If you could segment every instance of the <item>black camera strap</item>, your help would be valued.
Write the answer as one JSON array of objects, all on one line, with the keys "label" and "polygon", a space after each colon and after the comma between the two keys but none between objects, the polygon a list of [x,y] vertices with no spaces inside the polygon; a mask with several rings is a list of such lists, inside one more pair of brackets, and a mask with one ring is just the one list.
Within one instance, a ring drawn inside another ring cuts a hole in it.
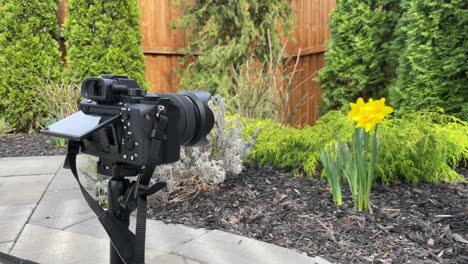
[{"label": "black camera strap", "polygon": [[135,259],[134,263],[139,264],[144,264],[145,260],[145,243],[146,229],[147,207],[147,197],[150,195],[155,193],[165,187],[167,184],[161,182],[157,183],[150,187],[149,185],[156,166],[161,164],[161,146],[163,141],[166,140],[166,129],[168,120],[167,116],[158,113],[158,122],[155,122],[151,135],[150,151],[148,157],[148,161],[142,174],[140,175],[138,183],[138,197],[137,214],[135,236]]},{"label": "black camera strap", "polygon": [[162,141],[166,139],[165,133],[168,120],[165,115],[159,115],[158,120],[154,125],[151,135],[150,151],[147,164],[144,169],[142,174],[138,177],[137,188],[138,199],[136,225],[135,235],[129,230],[127,225],[117,219],[112,213],[105,210],[99,204],[87,191],[80,181],[76,166],[76,159],[81,147],[81,142],[77,141],[68,141],[68,150],[64,166],[64,168],[71,170],[88,205],[95,214],[107,233],[114,248],[117,252],[124,263],[129,264],[144,264],[145,258],[145,243],[146,229],[147,207],[147,197],[164,188],[167,184],[159,182],[150,187],[149,186],[155,167],[161,163],[160,151]]},{"label": "black camera strap", "polygon": [[111,213],[103,209],[100,205],[88,192],[82,184],[78,176],[76,165],[76,158],[80,148],[80,142],[74,141],[68,141],[68,151],[65,162],[64,168],[70,168],[79,186],[85,200],[91,209],[97,216],[100,222],[109,236],[112,244],[121,258],[126,263],[132,263],[134,256],[135,235],[129,231],[127,226],[120,221]]}]

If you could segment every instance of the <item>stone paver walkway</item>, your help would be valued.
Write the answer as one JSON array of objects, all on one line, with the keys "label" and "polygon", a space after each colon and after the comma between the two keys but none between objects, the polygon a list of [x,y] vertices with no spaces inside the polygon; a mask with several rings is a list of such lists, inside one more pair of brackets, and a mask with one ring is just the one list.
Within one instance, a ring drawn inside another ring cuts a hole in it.
[{"label": "stone paver walkway", "polygon": [[[109,263],[109,242],[105,232],[85,202],[70,171],[62,168],[64,156],[47,157],[0,158],[0,251],[22,258],[41,263],[53,264],[78,263],[82,264],[93,263]],[[291,250],[248,238],[216,230],[194,229],[182,225],[166,224],[159,221],[147,220],[146,263],[185,264],[211,263],[216,264],[330,264],[320,257],[309,257]],[[80,158],[77,166],[84,166],[87,160]],[[132,218],[131,223],[136,222]]]}]

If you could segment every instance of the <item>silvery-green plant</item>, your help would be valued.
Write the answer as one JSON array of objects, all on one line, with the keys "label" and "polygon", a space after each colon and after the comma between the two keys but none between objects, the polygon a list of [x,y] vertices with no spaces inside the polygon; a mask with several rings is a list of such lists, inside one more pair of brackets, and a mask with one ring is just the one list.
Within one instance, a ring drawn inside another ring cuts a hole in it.
[{"label": "silvery-green plant", "polygon": [[225,99],[217,95],[210,100],[209,105],[213,111],[215,116],[215,124],[212,130],[208,136],[209,143],[205,146],[193,147],[183,147],[181,150],[180,160],[174,163],[158,166],[154,173],[154,179],[162,180],[168,182],[168,192],[177,192],[183,182],[190,181],[194,181],[199,184],[207,184],[211,185],[221,183],[228,177],[233,177],[241,173],[243,168],[243,161],[250,153],[254,145],[256,132],[250,139],[246,140],[242,135],[244,125],[239,117],[226,118],[226,104]]},{"label": "silvery-green plant", "polygon": [[79,164],[79,171],[84,174],[85,178],[85,184],[86,188],[94,191],[95,197],[98,202],[103,206],[107,206],[107,186],[109,177],[99,174],[97,171],[96,162],[97,164],[97,158],[92,156],[86,155],[82,155],[79,157],[85,161]]}]

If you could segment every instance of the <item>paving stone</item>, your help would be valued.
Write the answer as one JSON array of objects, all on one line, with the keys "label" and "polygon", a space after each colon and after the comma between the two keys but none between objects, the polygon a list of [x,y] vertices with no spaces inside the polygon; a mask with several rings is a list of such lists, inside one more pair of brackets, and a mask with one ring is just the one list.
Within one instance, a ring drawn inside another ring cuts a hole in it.
[{"label": "paving stone", "polygon": [[[28,259],[39,263],[58,264],[66,263],[69,264],[84,264],[109,263],[109,243],[107,239],[102,239],[87,235],[79,234],[71,232],[52,229],[28,224],[25,228],[19,240],[18,240],[10,254],[22,258]],[[184,258],[156,250],[148,249],[146,252],[146,263],[186,264]]]},{"label": "paving stone", "polygon": [[27,224],[21,236],[14,246],[10,253],[12,255],[40,263],[57,264],[68,263],[66,264],[105,263],[109,263],[109,242],[104,239],[100,239],[90,236],[84,235]]},{"label": "paving stone", "polygon": [[[67,169],[61,168],[56,175],[50,185],[47,191],[68,190],[79,190],[79,186],[71,171]],[[94,186],[90,186],[89,180],[87,178],[84,174],[80,173],[79,174],[80,180],[84,187],[87,188],[91,195],[94,190]]]},{"label": "paving stone", "polygon": [[200,264],[202,263],[189,259],[185,259],[186,263],[187,264]]},{"label": "paving stone", "polygon": [[0,252],[7,253],[9,253],[10,250],[13,245],[13,242],[4,242],[0,243]]},{"label": "paving stone", "polygon": [[79,190],[57,190],[53,191],[47,191],[44,195],[40,203],[37,207],[31,218],[30,223],[36,225],[58,229],[63,229],[91,218],[95,215],[89,208]]},{"label": "paving stone", "polygon": [[0,158],[0,177],[7,176],[29,175],[48,174],[55,174],[62,164],[64,160],[64,156],[46,156],[42,157],[30,157],[8,158]]},{"label": "paving stone", "polygon": [[32,212],[34,208],[34,205],[22,205],[12,206],[4,205],[0,205],[0,223],[16,222],[21,221],[29,216]]},{"label": "paving stone", "polygon": [[19,205],[35,205],[39,200],[44,192],[50,181],[54,175],[52,174],[45,175],[20,176],[12,177],[2,177],[0,181],[0,205],[4,206]]},{"label": "paving stone", "polygon": [[[48,189],[49,191],[58,190],[79,190],[79,186],[74,177],[71,170],[61,167],[54,178]],[[92,190],[94,190],[88,185],[88,181],[86,175],[82,173],[81,168],[85,168],[85,167],[89,166],[90,159],[86,156],[80,155],[77,158],[77,168],[79,169],[79,173],[80,180],[85,188]]]},{"label": "paving stone", "polygon": [[[204,234],[209,231],[202,229],[197,229],[186,227],[182,225],[166,224],[160,221],[152,220],[148,219],[146,229],[146,246],[147,248],[159,250],[165,252],[170,252],[178,248],[186,242]],[[67,231],[94,236],[100,238],[108,238],[106,233],[96,218],[93,218],[66,229]],[[130,224],[131,222],[130,228],[134,233],[136,220],[135,217],[131,217]]]},{"label": "paving stone", "polygon": [[0,243],[3,242],[14,241],[18,236],[33,210],[34,206],[32,205],[25,205],[23,206],[0,206]]},{"label": "paving stone", "polygon": [[[188,241],[192,240],[205,234],[210,231],[203,229],[197,229],[191,228],[181,225],[170,224],[166,224],[160,221],[152,220],[148,220],[147,222],[146,235],[146,247],[148,248],[155,249],[167,252],[173,251]],[[135,223],[134,218],[131,222]]]},{"label": "paving stone", "polygon": [[79,223],[75,225],[69,227],[64,230],[67,231],[75,233],[90,235],[95,237],[104,239],[108,239],[108,236],[104,229],[95,216],[87,220]]},{"label": "paving stone", "polygon": [[6,224],[0,224],[0,242],[4,242],[15,241],[18,236],[20,233],[25,223],[10,223]]},{"label": "paving stone", "polygon": [[[163,253],[154,253],[150,250],[149,249],[146,253],[145,258],[146,256],[145,262],[148,263],[162,263],[181,264],[186,264],[186,260],[182,257],[173,254]],[[153,251],[155,252],[160,252],[158,251]]]},{"label": "paving stone", "polygon": [[212,231],[189,242],[188,242],[178,249],[174,251],[175,254],[180,255],[203,262],[217,264],[248,264],[252,263],[261,264],[283,264],[287,263],[304,264],[328,264],[330,263],[320,258],[312,258],[294,251],[274,245],[252,239],[239,236],[220,231]]}]

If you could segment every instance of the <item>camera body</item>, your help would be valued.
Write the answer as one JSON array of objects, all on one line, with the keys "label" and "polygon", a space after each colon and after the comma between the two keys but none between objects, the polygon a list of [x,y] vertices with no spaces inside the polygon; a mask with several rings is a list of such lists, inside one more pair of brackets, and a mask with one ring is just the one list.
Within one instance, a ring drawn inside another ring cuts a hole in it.
[{"label": "camera body", "polygon": [[165,164],[177,161],[180,157],[180,144],[178,134],[177,122],[174,122],[180,114],[180,109],[170,99],[157,96],[140,95],[122,95],[117,103],[109,105],[104,104],[100,104],[90,99],[83,99],[80,104],[80,109],[84,114],[93,115],[105,115],[118,116],[115,121],[91,134],[87,137],[83,138],[82,152],[90,155],[97,156],[103,159],[111,160],[117,163],[124,163],[139,166],[144,166],[147,161],[150,148],[151,134],[159,114],[164,114],[170,120],[167,125],[166,137],[161,146],[161,163]]},{"label": "camera body", "polygon": [[[174,94],[147,94],[145,90],[140,87],[136,81],[120,75],[104,74],[102,78],[94,77],[86,79],[82,85],[81,91],[84,98],[80,103],[79,107],[80,111],[56,123],[41,131],[42,133],[80,142],[83,153],[99,157],[98,172],[110,176],[133,176],[141,172],[148,163],[152,145],[151,140],[160,140],[159,150],[160,164],[167,164],[180,160],[180,146],[191,146],[206,143],[206,136],[214,126],[214,116],[207,103],[210,97],[209,93],[201,91],[185,92]],[[163,118],[165,127],[159,127]]]}]

